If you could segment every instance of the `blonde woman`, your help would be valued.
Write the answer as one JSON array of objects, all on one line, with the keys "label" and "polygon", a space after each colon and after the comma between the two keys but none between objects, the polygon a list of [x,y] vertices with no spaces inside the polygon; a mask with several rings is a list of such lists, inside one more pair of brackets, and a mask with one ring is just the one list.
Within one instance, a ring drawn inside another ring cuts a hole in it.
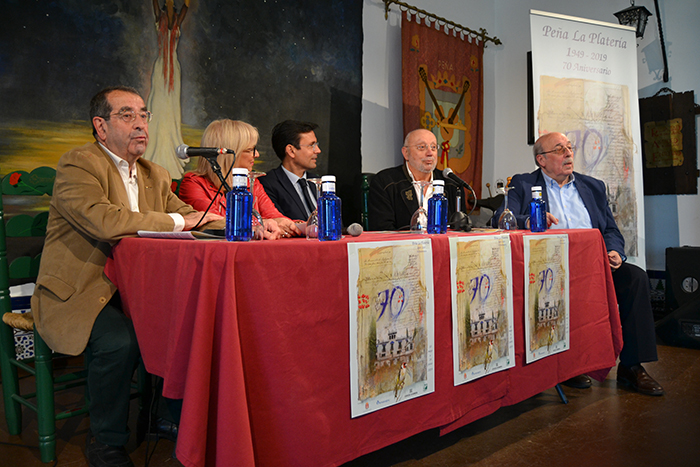
[{"label": "blonde woman", "polygon": [[[201,147],[222,147],[235,150],[235,164],[233,154],[218,155],[217,161],[221,168],[223,176],[227,174],[232,165],[237,168],[253,169],[254,161],[260,155],[255,148],[259,138],[258,130],[248,123],[226,119],[212,121],[205,130],[201,142]],[[186,203],[201,211],[205,211],[214,198],[215,200],[208,212],[225,215],[226,205],[225,194],[223,188],[217,195],[221,182],[205,158],[200,158],[196,170],[185,174],[179,189],[179,197]],[[297,236],[302,234],[291,219],[284,216],[278,211],[260,183],[254,183],[254,207],[262,216],[265,229],[264,235],[265,239],[275,239],[280,237]],[[230,175],[227,181],[230,187],[232,181]]]}]

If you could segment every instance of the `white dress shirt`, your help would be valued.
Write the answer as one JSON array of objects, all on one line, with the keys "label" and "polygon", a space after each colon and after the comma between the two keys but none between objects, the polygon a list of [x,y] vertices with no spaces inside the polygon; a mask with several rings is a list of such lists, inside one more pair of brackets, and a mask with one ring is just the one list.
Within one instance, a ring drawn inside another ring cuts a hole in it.
[{"label": "white dress shirt", "polygon": [[[127,161],[117,156],[101,143],[98,144],[106,151],[117,167],[125,187],[129,201],[129,207],[132,212],[140,212],[138,204],[138,199],[139,191],[136,167],[130,168]],[[179,232],[183,230],[185,225],[184,218],[179,213],[169,213],[175,224],[172,232]]]}]

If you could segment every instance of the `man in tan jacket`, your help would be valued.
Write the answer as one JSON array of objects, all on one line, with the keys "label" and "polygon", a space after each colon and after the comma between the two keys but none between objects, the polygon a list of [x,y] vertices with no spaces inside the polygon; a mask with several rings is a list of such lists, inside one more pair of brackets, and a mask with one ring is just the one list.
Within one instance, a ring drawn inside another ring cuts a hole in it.
[{"label": "man in tan jacket", "polygon": [[138,92],[131,88],[119,86],[103,90],[91,100],[90,115],[96,141],[70,151],[62,156],[58,164],[43,253],[32,305],[38,332],[53,350],[73,356],[85,351],[91,358],[88,370],[89,411],[91,424],[86,452],[90,466],[133,465],[124,448],[130,434],[127,427],[130,385],[139,353],[132,322],[122,313],[116,288],[104,274],[104,267],[113,245],[122,238],[136,235],[138,230],[167,231],[190,230],[201,220],[201,224],[222,219],[220,215],[198,212],[178,199],[170,189],[170,175],[164,168],[140,158],[148,145],[148,126],[151,116]]}]

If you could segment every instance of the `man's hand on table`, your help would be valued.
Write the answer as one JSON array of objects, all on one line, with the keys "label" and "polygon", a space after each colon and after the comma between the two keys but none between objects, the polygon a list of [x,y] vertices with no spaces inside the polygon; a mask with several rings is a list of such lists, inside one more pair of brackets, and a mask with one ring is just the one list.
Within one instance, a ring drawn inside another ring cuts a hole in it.
[{"label": "man's hand on table", "polygon": [[199,223],[200,226],[215,221],[224,220],[223,216],[211,212],[207,212],[202,220],[203,212],[194,212],[182,216],[185,222],[185,226],[183,230],[188,231],[195,227]]}]

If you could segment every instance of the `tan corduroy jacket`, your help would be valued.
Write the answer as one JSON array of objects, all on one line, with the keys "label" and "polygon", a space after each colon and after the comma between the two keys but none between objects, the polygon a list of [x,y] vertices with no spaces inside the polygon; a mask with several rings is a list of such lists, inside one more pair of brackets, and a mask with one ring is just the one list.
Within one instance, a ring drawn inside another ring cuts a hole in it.
[{"label": "tan corduroy jacket", "polygon": [[78,355],[85,349],[96,317],[117,290],[104,274],[104,266],[113,245],[122,238],[136,235],[137,230],[172,231],[175,223],[167,213],[187,214],[195,210],[177,198],[170,188],[171,180],[169,173],[162,167],[140,158],[136,164],[139,193],[139,212],[131,212],[125,187],[116,165],[96,142],[71,150],[62,156],[58,164],[45,241],[36,288],[31,303],[37,329],[51,349],[65,354]]}]

